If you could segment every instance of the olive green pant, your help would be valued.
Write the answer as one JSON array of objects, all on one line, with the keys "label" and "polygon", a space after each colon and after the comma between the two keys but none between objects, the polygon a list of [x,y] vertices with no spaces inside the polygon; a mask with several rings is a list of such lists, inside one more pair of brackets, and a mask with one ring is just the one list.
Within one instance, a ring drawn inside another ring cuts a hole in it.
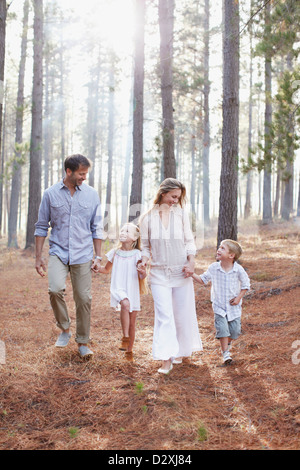
[{"label": "olive green pant", "polygon": [[91,267],[92,261],[86,263],[73,265],[66,265],[56,256],[50,255],[48,266],[48,277],[50,301],[58,327],[63,330],[69,329],[71,322],[69,317],[66,303],[64,299],[65,295],[66,279],[69,272],[73,290],[73,298],[75,302],[76,310],[76,331],[75,342],[85,344],[89,343],[90,333],[91,301]]}]

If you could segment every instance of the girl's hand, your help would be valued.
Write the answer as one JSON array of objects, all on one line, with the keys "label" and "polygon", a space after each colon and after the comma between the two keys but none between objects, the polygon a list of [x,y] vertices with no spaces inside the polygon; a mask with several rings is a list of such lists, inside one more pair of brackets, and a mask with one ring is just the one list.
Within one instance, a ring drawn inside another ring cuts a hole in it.
[{"label": "girl's hand", "polygon": [[137,268],[138,274],[140,278],[140,279],[144,279],[146,276],[147,275],[146,270],[146,264],[145,264],[141,261],[140,260],[137,264]]},{"label": "girl's hand", "polygon": [[94,258],[93,263],[91,267],[92,271],[95,271],[93,272],[98,273],[100,271],[101,265],[101,260],[97,259],[95,259]]}]

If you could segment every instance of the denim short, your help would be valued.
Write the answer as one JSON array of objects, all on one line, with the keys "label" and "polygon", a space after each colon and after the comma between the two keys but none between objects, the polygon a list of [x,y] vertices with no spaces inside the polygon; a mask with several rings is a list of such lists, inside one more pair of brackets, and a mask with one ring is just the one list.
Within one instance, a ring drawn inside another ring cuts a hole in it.
[{"label": "denim short", "polygon": [[216,338],[229,337],[233,339],[237,339],[241,333],[241,318],[239,317],[231,321],[228,321],[227,316],[224,317],[220,315],[216,314],[215,315],[215,322],[216,334]]}]

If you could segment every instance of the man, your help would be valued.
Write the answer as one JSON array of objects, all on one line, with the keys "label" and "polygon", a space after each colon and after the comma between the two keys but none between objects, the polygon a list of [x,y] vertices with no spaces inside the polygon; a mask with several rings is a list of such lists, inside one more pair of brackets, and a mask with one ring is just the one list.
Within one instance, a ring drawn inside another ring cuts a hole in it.
[{"label": "man", "polygon": [[[50,227],[48,277],[50,301],[57,324],[62,331],[56,343],[56,347],[66,347],[71,336],[70,329],[70,321],[64,296],[66,277],[70,273],[74,299],[76,307],[76,335],[75,340],[78,344],[80,357],[89,358],[93,353],[88,346],[90,330],[91,298],[91,270],[95,271],[99,269],[101,260],[102,222],[100,201],[97,191],[93,188],[83,183],[86,179],[90,165],[89,159],[79,154],[67,157],[64,162],[65,172],[64,179],[46,190],[43,196],[39,211],[38,220],[35,225],[36,265],[36,271],[44,278],[46,269],[42,254],[43,246]],[[95,257],[93,261],[93,251],[95,251]]]}]

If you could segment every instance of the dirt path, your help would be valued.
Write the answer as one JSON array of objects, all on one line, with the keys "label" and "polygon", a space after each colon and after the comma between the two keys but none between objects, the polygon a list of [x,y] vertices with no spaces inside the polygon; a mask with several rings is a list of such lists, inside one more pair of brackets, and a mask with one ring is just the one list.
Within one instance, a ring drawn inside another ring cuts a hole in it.
[{"label": "dirt path", "polygon": [[[150,450],[251,449],[299,449],[300,411],[299,391],[300,383],[300,294],[299,231],[295,224],[274,226],[250,235],[240,234],[245,253],[241,261],[251,277],[252,290],[243,303],[243,333],[232,350],[236,361],[229,367],[221,367],[219,346],[214,337],[213,319],[209,297],[209,289],[196,287],[197,314],[204,350],[174,368],[169,376],[161,376],[157,373],[158,363],[152,360],[151,349],[153,318],[153,305],[151,295],[143,298],[143,310],[138,320],[134,364],[126,363],[118,347],[120,336],[119,316],[109,307],[109,277],[94,275],[93,282],[92,348],[95,354],[91,361],[85,363],[79,358],[74,339],[65,350],[58,350],[53,347],[58,333],[49,304],[46,279],[42,279],[35,273],[33,256],[22,251],[10,252],[2,246],[0,256],[1,313],[0,318],[0,339],[5,345],[7,363],[0,365],[0,449],[83,449]],[[214,247],[209,245],[198,254],[197,269],[200,273],[213,261]],[[67,296],[71,318],[75,319],[71,288],[68,283]]]}]

